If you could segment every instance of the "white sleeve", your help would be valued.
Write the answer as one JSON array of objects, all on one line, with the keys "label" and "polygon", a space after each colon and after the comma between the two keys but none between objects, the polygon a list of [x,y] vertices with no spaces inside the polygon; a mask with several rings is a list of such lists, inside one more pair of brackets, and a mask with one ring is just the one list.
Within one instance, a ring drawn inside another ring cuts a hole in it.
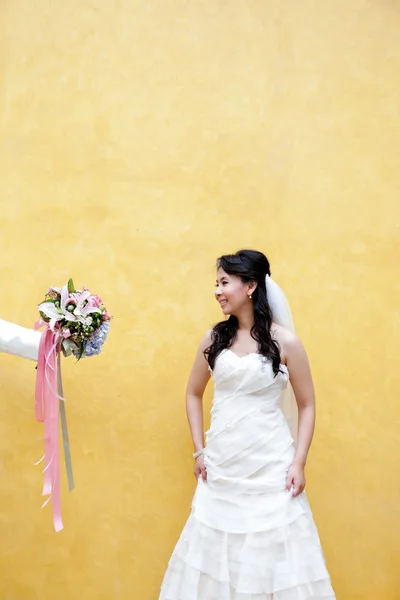
[{"label": "white sleeve", "polygon": [[0,352],[6,353],[37,361],[40,339],[43,332],[35,331],[9,322],[2,319],[0,319]]}]

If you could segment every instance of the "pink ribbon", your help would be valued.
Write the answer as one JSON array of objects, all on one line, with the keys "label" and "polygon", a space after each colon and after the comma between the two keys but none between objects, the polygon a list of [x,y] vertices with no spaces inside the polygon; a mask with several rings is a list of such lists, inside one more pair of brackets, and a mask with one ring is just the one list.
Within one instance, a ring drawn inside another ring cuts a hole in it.
[{"label": "pink ribbon", "polygon": [[[59,410],[59,399],[63,400],[58,393],[57,355],[60,351],[59,344],[59,332],[53,333],[48,327],[41,336],[37,369],[35,403],[35,416],[37,421],[44,423],[44,482],[42,495],[49,495],[48,499],[44,502],[43,507],[52,499],[53,517],[54,527],[57,532],[63,529],[61,514],[60,491],[60,474],[58,428]],[[38,322],[34,328],[40,328],[44,323]]]}]

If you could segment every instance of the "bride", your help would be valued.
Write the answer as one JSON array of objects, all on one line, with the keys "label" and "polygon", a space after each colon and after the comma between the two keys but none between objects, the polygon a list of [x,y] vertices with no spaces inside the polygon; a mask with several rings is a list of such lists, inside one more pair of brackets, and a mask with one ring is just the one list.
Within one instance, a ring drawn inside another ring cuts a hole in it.
[{"label": "bride", "polygon": [[[235,254],[221,256],[217,262],[216,298],[228,319],[221,321],[202,338],[187,385],[187,413],[194,446],[194,473],[198,481],[191,512],[170,560],[161,588],[160,600],[331,600],[335,598],[317,532],[305,493],[305,465],[313,434],[315,418],[314,389],[308,360],[303,345],[293,331],[290,311],[283,293],[270,277],[270,264],[263,253],[244,249]],[[210,427],[204,444],[202,398],[210,375],[215,385]],[[294,392],[292,404],[289,397]]]}]

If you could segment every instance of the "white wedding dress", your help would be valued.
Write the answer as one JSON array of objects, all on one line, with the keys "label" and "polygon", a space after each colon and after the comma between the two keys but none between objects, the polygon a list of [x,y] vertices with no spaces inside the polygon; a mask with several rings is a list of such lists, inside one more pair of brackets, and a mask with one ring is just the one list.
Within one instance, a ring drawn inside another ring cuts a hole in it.
[{"label": "white wedding dress", "polygon": [[207,482],[199,481],[193,501],[191,513],[170,560],[161,588],[160,600],[334,600],[335,596],[326,567],[318,535],[305,493],[295,498],[285,489],[287,472],[294,458],[294,444],[280,406],[281,397],[289,378],[287,367],[281,364],[281,372],[275,377],[270,363],[257,353],[240,357],[227,348],[218,355],[212,375],[215,389],[210,428],[206,435],[205,462],[207,469]]}]

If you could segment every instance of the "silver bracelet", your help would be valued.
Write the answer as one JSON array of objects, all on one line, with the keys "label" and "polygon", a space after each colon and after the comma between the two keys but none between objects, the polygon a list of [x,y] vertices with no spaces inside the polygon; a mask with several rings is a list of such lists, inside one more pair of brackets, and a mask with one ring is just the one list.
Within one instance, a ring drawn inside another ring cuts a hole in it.
[{"label": "silver bracelet", "polygon": [[197,451],[198,452],[193,453],[193,458],[195,459],[201,455],[204,454],[204,448]]}]

